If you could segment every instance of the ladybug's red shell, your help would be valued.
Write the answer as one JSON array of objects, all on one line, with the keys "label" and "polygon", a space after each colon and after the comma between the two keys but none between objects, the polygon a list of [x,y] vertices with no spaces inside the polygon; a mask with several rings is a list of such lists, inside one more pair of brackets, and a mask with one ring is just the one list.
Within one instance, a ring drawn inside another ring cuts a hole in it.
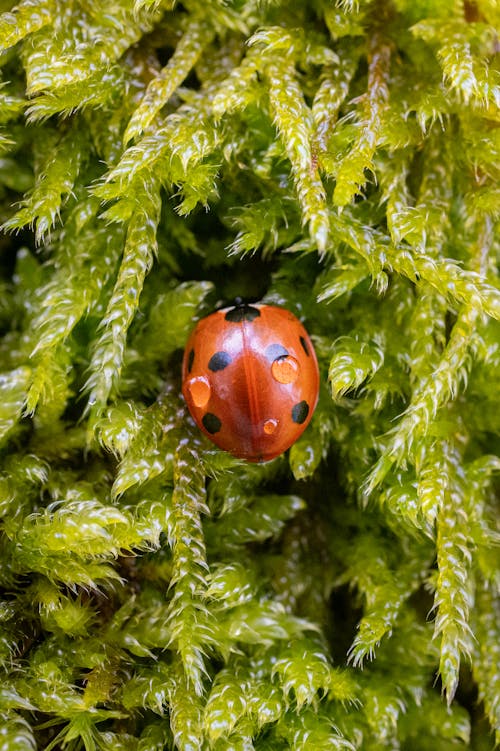
[{"label": "ladybug's red shell", "polygon": [[317,360],[310,338],[299,320],[287,310],[272,306],[258,304],[254,305],[241,305],[217,311],[200,321],[188,339],[183,362],[183,394],[193,418],[199,427],[216,445],[238,457],[254,462],[270,460],[282,453],[294,443],[308,425],[317,403],[319,386],[319,376]]}]

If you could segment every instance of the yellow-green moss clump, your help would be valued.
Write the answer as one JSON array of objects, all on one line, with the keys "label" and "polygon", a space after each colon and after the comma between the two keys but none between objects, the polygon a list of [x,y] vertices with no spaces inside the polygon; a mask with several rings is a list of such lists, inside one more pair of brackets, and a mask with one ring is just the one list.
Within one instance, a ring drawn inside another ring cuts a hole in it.
[{"label": "yellow-green moss clump", "polygon": [[[500,210],[500,5],[494,0],[112,0],[2,0],[0,19],[0,202],[1,242],[0,349],[0,746],[3,751],[161,751],[341,751],[491,749],[500,739],[499,531],[496,522],[500,440],[500,296],[497,271]],[[322,375],[320,402],[312,423],[289,454],[264,465],[246,465],[216,450],[194,429],[179,395],[181,351],[196,318],[238,297],[286,306],[305,321],[317,348]]]}]

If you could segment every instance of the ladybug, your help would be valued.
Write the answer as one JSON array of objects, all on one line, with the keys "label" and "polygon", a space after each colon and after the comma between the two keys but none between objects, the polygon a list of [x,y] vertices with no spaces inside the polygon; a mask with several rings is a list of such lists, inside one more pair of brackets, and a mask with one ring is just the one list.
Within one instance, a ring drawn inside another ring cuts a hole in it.
[{"label": "ladybug", "polygon": [[253,462],[268,461],[281,454],[297,440],[310,421],[318,400],[319,374],[316,355],[308,334],[298,319],[286,309],[263,304],[241,304],[219,310],[199,321],[188,341],[184,355],[182,371],[182,391],[190,412],[200,430],[218,446],[237,457]]}]

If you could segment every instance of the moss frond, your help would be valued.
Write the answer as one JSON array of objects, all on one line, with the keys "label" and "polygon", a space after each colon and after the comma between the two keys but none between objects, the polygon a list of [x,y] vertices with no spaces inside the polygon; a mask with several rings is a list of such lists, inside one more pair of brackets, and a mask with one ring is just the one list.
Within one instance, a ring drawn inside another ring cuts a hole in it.
[{"label": "moss frond", "polygon": [[6,50],[50,23],[56,10],[54,3],[49,0],[22,0],[20,3],[9,11],[4,13],[0,17],[0,26],[1,50]]},{"label": "moss frond", "polygon": [[70,13],[53,14],[51,28],[44,28],[32,38],[30,47],[25,51],[24,60],[27,77],[27,93],[32,96],[45,92],[51,92],[64,98],[65,90],[75,91],[79,85],[97,80],[96,71],[102,75],[146,32],[150,31],[159,14],[143,10],[135,15],[127,3],[118,2],[103,15],[99,2],[87,9],[76,8]]},{"label": "moss frond", "polygon": [[476,639],[473,645],[473,669],[478,682],[480,698],[484,703],[492,728],[495,734],[495,743],[499,744],[500,726],[500,698],[498,665],[500,657],[499,652],[499,627],[500,617],[498,599],[491,589],[481,586],[477,591],[474,616],[474,632]]},{"label": "moss frond", "polygon": [[27,225],[36,226],[35,235],[37,244],[41,244],[45,236],[49,233],[59,218],[63,201],[71,195],[85,155],[88,149],[88,140],[87,135],[79,123],[75,121],[69,131],[61,138],[57,138],[54,133],[47,133],[45,139],[40,133],[40,139],[43,145],[44,160],[40,167],[34,188],[16,213],[5,222],[3,228],[8,231],[19,229]]},{"label": "moss frond", "polygon": [[167,400],[158,402],[147,410],[131,410],[128,404],[118,405],[110,409],[96,425],[96,431],[104,447],[116,454],[121,460],[118,466],[112,490],[113,496],[119,496],[133,486],[143,484],[163,474],[170,480],[173,472],[173,455],[175,448],[175,436],[170,433],[176,424],[176,414]]},{"label": "moss frond", "polygon": [[333,399],[338,399],[349,391],[357,388],[369,377],[376,373],[383,363],[384,357],[382,348],[375,343],[371,346],[365,342],[361,342],[346,337],[338,341],[334,347],[334,353],[330,364],[328,376],[331,387]]},{"label": "moss frond", "polygon": [[500,101],[500,79],[496,70],[487,66],[487,57],[494,48],[496,33],[493,27],[477,21],[467,23],[464,18],[443,23],[442,19],[428,19],[416,25],[412,30],[414,34],[437,47],[437,57],[441,65],[446,83],[467,103],[473,98],[484,107],[498,108]]},{"label": "moss frond", "polygon": [[[269,54],[270,59],[265,68],[265,74],[269,83],[270,113],[276,126],[291,164],[304,224],[308,223],[311,236],[319,251],[324,252],[329,239],[329,226],[328,213],[325,200],[325,190],[318,172],[317,159],[313,151],[313,124],[311,114],[304,101],[303,95],[298,84],[293,64],[287,57]],[[292,38],[284,41],[280,35],[278,44],[273,43],[272,29],[254,36],[253,44],[265,44],[267,49],[273,51],[281,45],[292,49],[299,43]]]},{"label": "moss frond", "polygon": [[2,712],[0,716],[2,724],[2,742],[5,747],[6,751],[12,751],[22,743],[26,751],[36,751],[37,745],[35,737],[29,724],[23,717],[14,712]]},{"label": "moss frond", "polygon": [[191,19],[188,28],[176,47],[174,53],[168,63],[150,83],[139,106],[135,111],[126,129],[124,137],[125,142],[131,141],[141,135],[150,124],[160,110],[168,101],[202,55],[204,47],[210,43],[212,35],[203,21],[197,22]]},{"label": "moss frond", "polygon": [[361,191],[365,183],[365,172],[373,170],[372,161],[380,136],[384,114],[389,96],[387,81],[390,67],[391,47],[379,34],[374,34],[370,42],[368,57],[368,75],[367,90],[359,103],[359,112],[358,121],[353,129],[355,136],[354,142],[346,155],[340,162],[336,170],[336,184],[333,196],[334,203],[339,207],[343,207],[350,203],[356,194]]},{"label": "moss frond", "polygon": [[116,384],[122,369],[126,339],[129,327],[139,306],[139,301],[145,278],[151,268],[157,247],[156,233],[161,205],[158,185],[146,186],[129,221],[124,249],[119,271],[114,288],[101,324],[103,331],[95,345],[90,365],[90,374],[86,387],[89,391],[89,404],[98,411],[105,407],[106,403]]},{"label": "moss frond", "polygon": [[469,614],[474,602],[474,594],[470,569],[471,557],[467,512],[463,507],[463,492],[457,474],[458,457],[451,447],[447,451],[448,482],[436,521],[437,530],[436,541],[438,572],[436,582],[435,605],[437,610],[435,622],[435,635],[440,637],[440,662],[439,671],[448,702],[452,700],[458,685],[461,656],[469,656],[472,649],[473,636],[469,622]]},{"label": "moss frond", "polygon": [[24,398],[31,374],[29,368],[23,367],[12,371],[0,374],[0,392],[1,396],[0,419],[0,440],[5,438],[10,431],[16,426],[22,413]]},{"label": "moss frond", "polygon": [[171,639],[181,659],[187,681],[197,695],[203,694],[203,682],[207,672],[205,657],[214,640],[214,626],[211,622],[209,611],[205,603],[207,584],[206,576],[208,569],[200,515],[208,512],[205,499],[204,476],[187,442],[182,442],[177,449],[174,459],[174,491],[172,497],[172,537],[170,541],[173,557],[173,565],[171,585],[175,588],[169,606],[169,623],[171,631]]},{"label": "moss frond", "polygon": [[174,742],[178,748],[200,750],[203,742],[202,727],[202,702],[196,694],[193,695],[192,686],[187,676],[184,672],[181,660],[174,667],[174,671],[169,697],[171,716],[171,726]]}]

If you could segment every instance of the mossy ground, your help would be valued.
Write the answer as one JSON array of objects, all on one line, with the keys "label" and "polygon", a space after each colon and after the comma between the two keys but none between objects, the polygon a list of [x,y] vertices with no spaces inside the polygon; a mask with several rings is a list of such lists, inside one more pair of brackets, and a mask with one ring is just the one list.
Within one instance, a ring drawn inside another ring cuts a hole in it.
[{"label": "mossy ground", "polygon": [[[496,0],[229,0],[113,0],[23,0],[17,5],[0,3],[0,218],[1,222],[0,369],[0,750],[247,751],[490,749],[500,740],[500,647],[498,485],[500,462],[500,294],[498,285],[500,141],[499,7]],[[195,430],[180,396],[180,363],[187,336],[197,318],[238,297],[284,305],[304,321],[315,342],[323,378],[319,404],[311,425],[287,454],[265,465],[248,465],[216,450]]]}]

